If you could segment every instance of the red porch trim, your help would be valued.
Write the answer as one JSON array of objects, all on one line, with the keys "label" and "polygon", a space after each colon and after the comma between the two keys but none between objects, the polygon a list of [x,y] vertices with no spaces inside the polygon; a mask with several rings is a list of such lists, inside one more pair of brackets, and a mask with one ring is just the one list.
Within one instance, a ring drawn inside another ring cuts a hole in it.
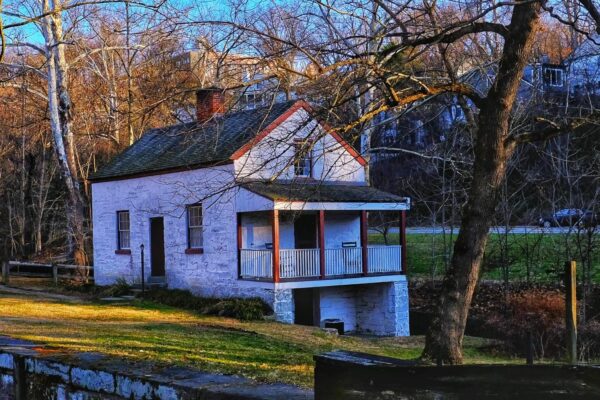
[{"label": "red porch trim", "polygon": [[325,253],[325,210],[319,210],[318,219],[318,235],[319,245],[320,267],[320,278],[325,280],[326,273],[325,258],[326,260]]},{"label": "red porch trim", "polygon": [[241,273],[241,261],[242,239],[242,215],[241,213],[237,213],[237,243],[238,265],[238,278],[241,278],[242,274]]},{"label": "red porch trim", "polygon": [[280,246],[279,239],[280,235],[279,222],[279,210],[272,210],[272,235],[273,267],[273,281],[277,283],[280,281]]},{"label": "red porch trim", "polygon": [[406,260],[406,211],[402,210],[400,213],[400,217],[399,224],[400,222],[399,237],[399,243],[401,247],[400,250],[400,256],[401,270],[404,275],[407,271]]},{"label": "red porch trim", "polygon": [[362,262],[362,270],[364,276],[368,275],[368,215],[366,210],[362,210],[360,214],[360,238],[361,242]]}]

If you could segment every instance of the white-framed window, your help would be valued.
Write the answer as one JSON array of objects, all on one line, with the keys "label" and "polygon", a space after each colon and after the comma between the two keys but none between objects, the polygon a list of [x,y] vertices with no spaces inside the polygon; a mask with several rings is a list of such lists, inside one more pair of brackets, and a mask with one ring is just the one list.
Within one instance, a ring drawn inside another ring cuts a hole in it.
[{"label": "white-framed window", "polygon": [[312,143],[305,141],[296,141],[294,144],[295,148],[294,163],[294,172],[295,176],[302,177],[312,177],[313,159],[313,154]]},{"label": "white-framed window", "polygon": [[262,93],[254,92],[247,93],[244,95],[245,97],[245,103],[246,109],[253,109],[261,107],[264,105]]},{"label": "white-framed window", "polygon": [[201,204],[194,204],[187,206],[188,244],[188,249],[203,249],[203,213]]},{"label": "white-framed window", "polygon": [[544,83],[550,86],[563,87],[564,72],[562,68],[544,67]]},{"label": "white-framed window", "polygon": [[118,236],[117,241],[117,245],[119,250],[128,250],[131,248],[130,239],[130,214],[128,210],[122,211],[117,211],[117,234]]}]

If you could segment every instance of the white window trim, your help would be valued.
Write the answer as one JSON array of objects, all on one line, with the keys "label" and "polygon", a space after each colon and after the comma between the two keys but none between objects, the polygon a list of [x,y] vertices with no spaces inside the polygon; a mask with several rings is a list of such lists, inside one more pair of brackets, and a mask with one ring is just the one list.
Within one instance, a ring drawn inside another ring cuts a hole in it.
[{"label": "white window trim", "polygon": [[[204,224],[203,223],[204,215],[203,210],[202,203],[198,203],[194,204],[190,204],[186,206],[186,210],[187,238],[187,249],[204,249],[204,232],[203,228]],[[191,225],[190,210],[193,208],[200,208],[200,225]],[[192,239],[191,230],[193,229],[199,229],[201,234],[201,246],[192,246]]]},{"label": "white window trim", "polygon": [[[117,250],[131,250],[131,221],[130,214],[129,210],[118,210],[117,213]],[[127,229],[121,229],[121,216],[126,213],[127,215]],[[129,246],[123,246],[122,243],[123,232],[127,232],[128,236]]]}]

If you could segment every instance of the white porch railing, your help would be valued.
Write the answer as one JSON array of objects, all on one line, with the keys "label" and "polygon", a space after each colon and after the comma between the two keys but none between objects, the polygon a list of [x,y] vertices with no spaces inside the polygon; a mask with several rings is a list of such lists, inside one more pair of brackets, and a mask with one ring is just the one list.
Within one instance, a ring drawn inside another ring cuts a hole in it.
[{"label": "white porch railing", "polygon": [[392,245],[388,246],[368,246],[368,273],[392,273],[401,272],[401,263],[400,258],[401,246],[397,245]]},{"label": "white porch railing", "polygon": [[325,249],[325,275],[329,276],[354,275],[362,273],[362,248],[358,247],[354,247],[352,248],[347,248]]},{"label": "white porch railing", "polygon": [[[280,249],[280,279],[308,279],[317,278],[321,276],[320,251],[317,247],[313,249]],[[362,252],[361,246],[360,247],[346,248],[325,249],[325,277],[334,277],[359,275],[363,273]],[[242,249],[240,253],[241,271],[241,278],[257,279],[273,279],[273,251],[268,249]],[[367,250],[368,260],[368,273],[380,274],[393,273],[398,273],[402,271],[400,258],[401,252],[401,245],[393,246],[369,246]]]},{"label": "white porch railing", "polygon": [[241,278],[273,278],[272,250],[243,249],[240,251],[241,273]]},{"label": "white porch railing", "polygon": [[284,279],[303,278],[310,278],[320,276],[320,256],[319,249],[280,249],[280,278]]}]

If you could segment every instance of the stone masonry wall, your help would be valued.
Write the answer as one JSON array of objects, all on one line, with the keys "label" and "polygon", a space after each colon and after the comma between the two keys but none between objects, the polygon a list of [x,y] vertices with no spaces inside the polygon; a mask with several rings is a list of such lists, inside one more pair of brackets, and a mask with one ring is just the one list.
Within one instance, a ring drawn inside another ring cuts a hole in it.
[{"label": "stone masonry wall", "polygon": [[345,331],[350,332],[356,330],[357,314],[356,306],[357,294],[357,286],[339,286],[337,287],[327,287],[319,289],[320,299],[320,315],[321,323],[326,319],[339,319],[343,321]]},{"label": "stone masonry wall", "polygon": [[409,336],[409,305],[407,280],[397,282],[367,285],[361,286],[358,292],[356,305],[357,311],[357,325],[359,331],[380,335],[405,336]]},{"label": "stone masonry wall", "polygon": [[273,299],[272,306],[276,320],[283,323],[293,324],[295,320],[294,319],[295,314],[294,310],[293,289],[275,289],[273,295]]},{"label": "stone masonry wall", "polygon": [[[169,288],[189,289],[197,295],[213,297],[260,297],[269,303],[273,303],[272,290],[249,285],[237,279],[237,244],[235,190],[226,187],[232,182],[233,166],[227,166],[115,181],[94,183],[92,189],[94,236],[93,234],[95,278],[98,285],[112,284],[119,278],[125,278],[128,282],[136,283],[141,281],[141,254],[140,245],[144,244],[145,278],[151,275],[150,252],[150,217],[164,217],[165,257],[166,281]],[[186,205],[203,202],[203,226],[204,254],[186,254],[187,242],[187,226]],[[116,254],[117,244],[117,211],[130,210],[131,254]],[[215,192],[220,195],[209,196]]]}]

